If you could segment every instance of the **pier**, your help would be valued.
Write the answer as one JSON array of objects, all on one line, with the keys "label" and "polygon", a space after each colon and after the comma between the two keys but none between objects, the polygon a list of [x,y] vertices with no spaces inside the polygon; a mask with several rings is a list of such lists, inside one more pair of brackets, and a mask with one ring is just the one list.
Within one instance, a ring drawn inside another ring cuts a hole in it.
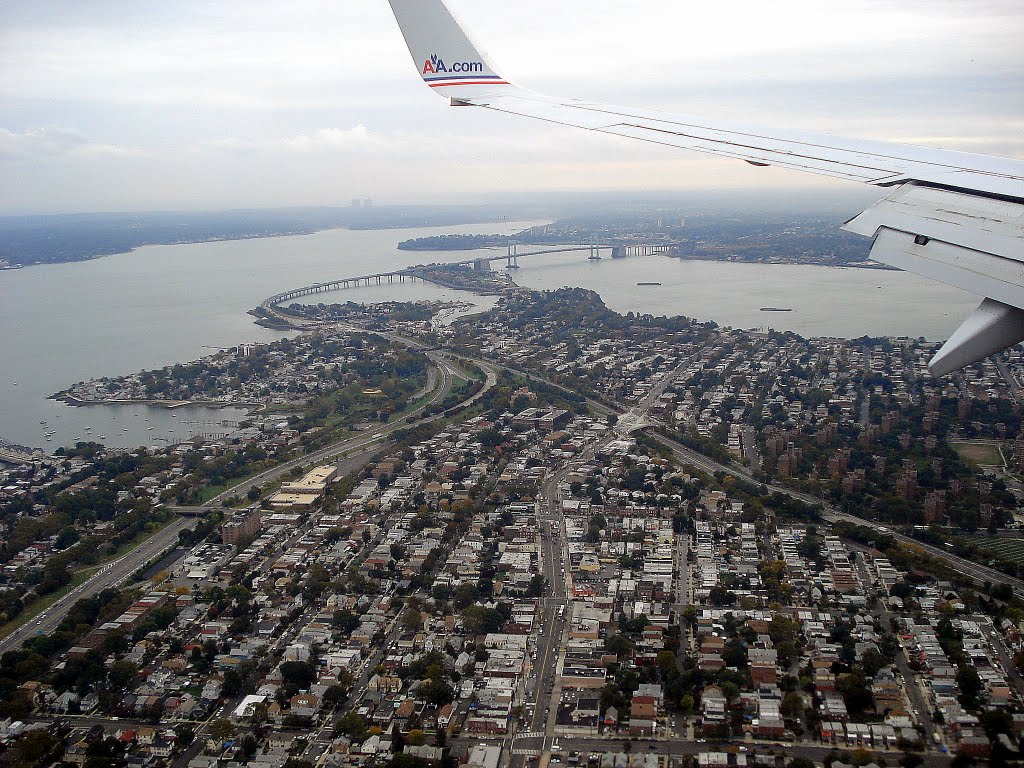
[{"label": "pier", "polygon": [[22,466],[28,465],[37,459],[41,457],[41,454],[37,455],[33,455],[14,450],[8,447],[0,447],[0,462]]}]

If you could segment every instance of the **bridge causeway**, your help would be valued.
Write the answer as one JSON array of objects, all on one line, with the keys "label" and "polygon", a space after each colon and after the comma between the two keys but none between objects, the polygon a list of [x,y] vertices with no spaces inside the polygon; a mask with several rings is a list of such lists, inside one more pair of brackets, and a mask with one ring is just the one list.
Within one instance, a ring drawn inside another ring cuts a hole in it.
[{"label": "bridge causeway", "polygon": [[[518,258],[531,256],[579,252],[588,252],[588,260],[602,260],[602,251],[607,252],[614,259],[632,256],[642,256],[672,252],[676,246],[662,244],[654,245],[643,244],[629,245],[603,245],[571,246],[542,249],[523,253],[519,252],[519,243],[513,241],[508,244],[505,254],[448,262],[440,266],[457,266],[470,267],[478,271],[487,271],[492,263],[505,261],[507,268],[518,269]],[[410,267],[404,269],[333,280],[278,293],[261,302],[260,307],[267,311],[284,302],[301,297],[351,288],[419,281],[426,282],[437,282],[425,273],[425,267]]]}]

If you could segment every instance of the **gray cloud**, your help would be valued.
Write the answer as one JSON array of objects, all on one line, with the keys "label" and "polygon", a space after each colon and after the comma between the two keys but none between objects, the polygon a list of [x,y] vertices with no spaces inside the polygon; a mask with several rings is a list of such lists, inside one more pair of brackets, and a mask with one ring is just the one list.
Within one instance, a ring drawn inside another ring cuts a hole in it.
[{"label": "gray cloud", "polygon": [[[581,134],[557,127],[468,110],[450,110],[420,85],[385,0],[308,0],[285,7],[271,0],[190,0],[161,4],[98,0],[83,5],[44,0],[9,0],[0,11],[0,172],[20,181],[0,190],[0,211],[24,211],[335,203],[370,194],[383,201],[459,201],[493,191],[630,188],[785,187],[828,183],[818,179]],[[1024,58],[1019,47],[1020,12],[1017,0],[850,0],[841,4],[801,0],[730,0],[704,5],[653,0],[639,13],[616,0],[568,0],[552,3],[450,0],[510,76],[537,90],[744,121],[1024,157]]]},{"label": "gray cloud", "polygon": [[93,141],[79,131],[52,126],[48,126],[18,132],[0,128],[0,156],[18,160],[67,157],[72,156],[108,159],[113,158],[136,158],[144,154],[141,150]]}]

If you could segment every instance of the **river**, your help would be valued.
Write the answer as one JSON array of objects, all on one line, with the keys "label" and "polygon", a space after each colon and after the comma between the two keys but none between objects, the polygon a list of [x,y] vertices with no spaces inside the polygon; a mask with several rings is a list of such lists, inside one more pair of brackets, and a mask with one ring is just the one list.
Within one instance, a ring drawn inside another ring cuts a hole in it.
[{"label": "river", "polygon": [[[398,241],[437,233],[434,229],[373,231],[330,230],[312,235],[150,247],[98,260],[0,271],[0,438],[14,444],[52,449],[87,438],[118,447],[167,444],[196,433],[221,434],[244,414],[236,409],[178,409],[136,406],[73,408],[45,398],[79,380],[120,374],[187,361],[239,343],[269,341],[287,334],[256,327],[246,312],[277,291],[338,278],[395,269],[415,263],[471,258],[472,252],[432,254],[397,251]],[[773,326],[813,336],[905,335],[944,339],[977,303],[976,297],[904,272],[682,261],[662,256],[587,261],[585,252],[554,256],[522,257],[513,279],[527,287],[545,289],[573,285],[595,289],[614,310],[686,315],[736,327]],[[425,284],[400,284],[317,295],[317,301],[466,299],[466,295]],[[537,222],[512,222],[444,228],[443,232],[474,233],[510,232]],[[793,312],[763,313],[761,306],[789,307]],[[486,308],[494,300],[478,297],[479,307]],[[660,282],[661,286],[636,286],[640,282]]]}]

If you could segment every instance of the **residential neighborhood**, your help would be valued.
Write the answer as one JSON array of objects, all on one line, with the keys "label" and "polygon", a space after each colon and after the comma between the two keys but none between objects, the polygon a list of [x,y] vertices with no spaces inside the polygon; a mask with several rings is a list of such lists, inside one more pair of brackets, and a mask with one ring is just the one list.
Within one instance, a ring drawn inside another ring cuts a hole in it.
[{"label": "residential neighborhood", "polygon": [[[49,593],[58,596],[155,532],[183,525],[173,545],[118,583],[69,607],[56,632],[38,634],[0,656],[0,762],[13,765],[158,766],[279,768],[575,765],[648,768],[765,765],[907,765],[1015,759],[1024,727],[1024,613],[1010,581],[974,579],[951,555],[979,551],[986,531],[1011,532],[1021,525],[1014,466],[1019,425],[1014,354],[938,385],[917,376],[930,346],[913,340],[837,341],[735,331],[680,319],[632,318],[629,331],[581,291],[559,297],[511,292],[488,314],[439,327],[409,312],[408,337],[440,344],[463,367],[500,360],[503,368],[477,395],[467,389],[432,420],[404,419],[370,446],[327,453],[324,434],[340,427],[277,403],[231,437],[125,452],[88,443],[3,474],[5,619],[15,621]],[[358,387],[366,407],[385,425],[421,390],[441,381],[427,358],[393,340],[369,342],[359,332],[336,338],[321,330],[279,348],[219,353],[223,375],[248,360],[298,359],[267,370],[299,372],[315,348],[322,386],[303,393],[322,406],[333,387]],[[997,439],[1006,466],[978,467],[952,446]],[[353,349],[425,372],[387,394],[380,378],[397,373]],[[258,474],[283,461],[290,469],[272,482]],[[939,536],[941,558],[923,547]],[[193,396],[194,383],[167,395]]]}]

